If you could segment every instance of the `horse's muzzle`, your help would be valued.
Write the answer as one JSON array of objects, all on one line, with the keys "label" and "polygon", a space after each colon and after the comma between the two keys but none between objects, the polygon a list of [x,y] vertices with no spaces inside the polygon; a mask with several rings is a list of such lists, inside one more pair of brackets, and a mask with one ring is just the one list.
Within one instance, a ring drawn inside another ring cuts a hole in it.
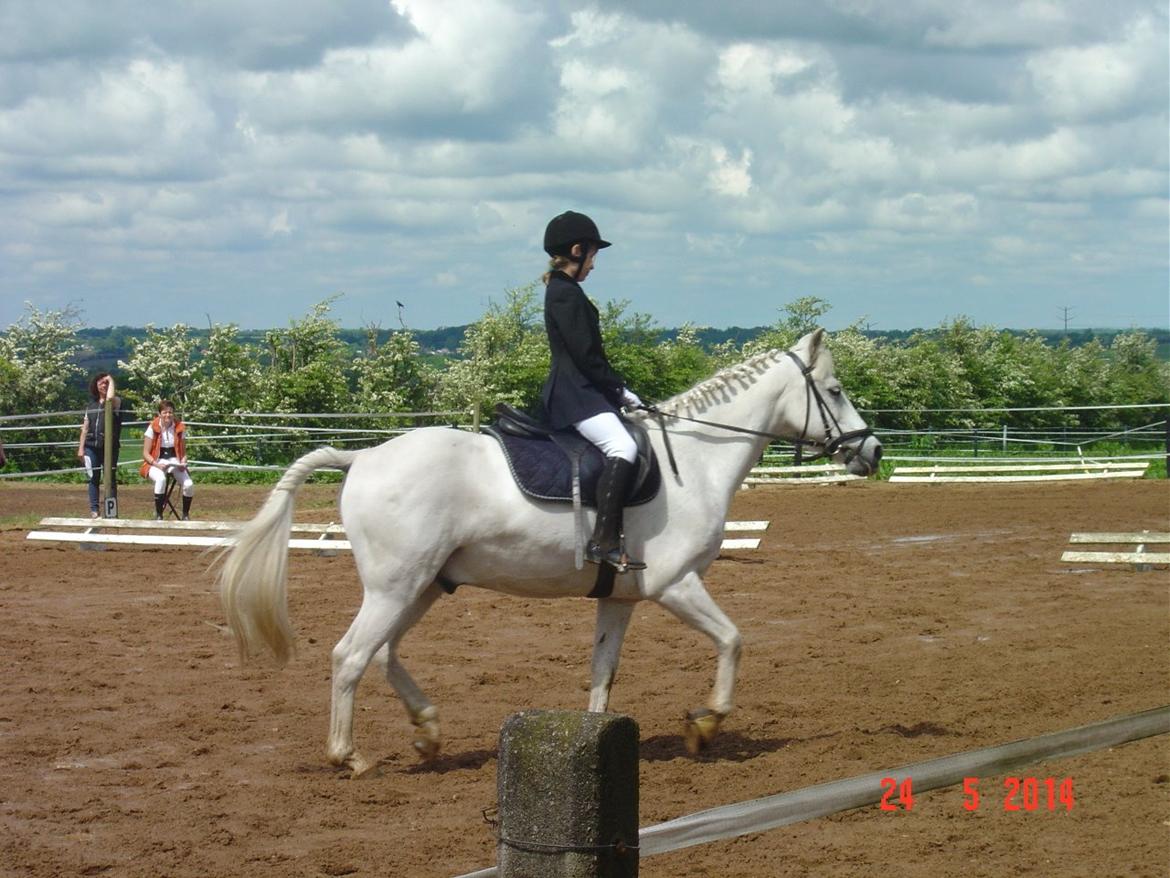
[{"label": "horse's muzzle", "polygon": [[858,445],[845,448],[845,462],[847,471],[853,475],[868,476],[877,472],[879,463],[883,453],[882,443],[875,436],[871,435],[862,438]]}]

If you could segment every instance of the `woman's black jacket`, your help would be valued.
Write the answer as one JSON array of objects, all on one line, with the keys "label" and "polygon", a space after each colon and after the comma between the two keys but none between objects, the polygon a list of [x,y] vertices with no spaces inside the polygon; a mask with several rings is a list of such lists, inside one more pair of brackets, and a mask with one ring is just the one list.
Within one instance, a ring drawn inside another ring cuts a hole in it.
[{"label": "woman's black jacket", "polygon": [[621,404],[621,395],[625,382],[612,368],[604,352],[600,330],[598,309],[586,296],[578,283],[562,272],[553,272],[546,289],[544,314],[551,355],[550,372],[541,391],[546,417],[552,427],[561,429],[605,411],[616,412]]}]

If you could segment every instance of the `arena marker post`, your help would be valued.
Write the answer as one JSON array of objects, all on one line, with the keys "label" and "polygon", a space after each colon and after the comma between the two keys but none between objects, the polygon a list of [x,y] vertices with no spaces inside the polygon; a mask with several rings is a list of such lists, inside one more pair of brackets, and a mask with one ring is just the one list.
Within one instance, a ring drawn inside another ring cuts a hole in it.
[{"label": "arena marker post", "polygon": [[113,432],[114,426],[113,399],[108,397],[104,403],[104,453],[103,457],[104,513],[105,518],[118,518],[116,489],[114,481],[114,437]]},{"label": "arena marker post", "polygon": [[560,710],[529,710],[511,716],[501,729],[499,753],[497,875],[502,878],[634,878],[638,873],[638,788],[639,730],[634,719],[616,714]]}]

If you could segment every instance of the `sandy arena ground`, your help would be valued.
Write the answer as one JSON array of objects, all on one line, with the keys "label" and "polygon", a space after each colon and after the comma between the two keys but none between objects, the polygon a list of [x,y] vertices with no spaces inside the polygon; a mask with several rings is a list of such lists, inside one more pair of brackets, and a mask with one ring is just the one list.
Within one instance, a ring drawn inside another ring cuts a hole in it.
[{"label": "sandy arena ground", "polygon": [[[241,668],[224,630],[206,559],[192,550],[113,548],[100,552],[24,540],[40,516],[84,514],[84,487],[0,485],[0,660],[8,669],[0,686],[0,876],[454,876],[493,864],[495,839],[480,813],[495,804],[497,732],[507,715],[528,707],[581,709],[586,705],[593,612],[588,600],[530,602],[466,588],[441,601],[403,643],[403,659],[442,711],[443,756],[424,766],[413,755],[407,718],[385,682],[372,673],[361,684],[355,733],[360,751],[381,761],[372,775],[351,781],[325,762],[331,649],[356,611],[361,592],[351,557],[292,554],[290,588],[299,655],[284,671],[262,663]],[[689,757],[680,736],[683,713],[704,703],[714,674],[712,645],[652,604],[635,611],[611,707],[640,723],[642,826],[715,806],[1067,728],[1167,704],[1170,583],[1166,570],[1092,569],[1059,561],[1072,531],[1170,530],[1170,484],[1161,480],[1018,486],[928,486],[857,483],[834,487],[766,488],[739,494],[731,518],[772,520],[760,551],[727,553],[708,572],[710,592],[740,627],[745,643],[736,710],[711,753]],[[958,788],[919,794],[911,811],[884,812],[875,807],[641,861],[641,876],[734,876],[1165,876],[1170,868],[1170,740],[1162,736],[1110,750],[1034,766],[1019,775],[1074,779],[1073,810],[1005,811],[1002,777],[981,778],[982,807],[968,813]],[[260,488],[199,486],[195,510],[200,517],[240,519],[252,515],[266,492]],[[337,486],[309,485],[298,495],[298,520],[333,520]],[[137,483],[122,490],[122,515],[146,517],[150,489]]]}]

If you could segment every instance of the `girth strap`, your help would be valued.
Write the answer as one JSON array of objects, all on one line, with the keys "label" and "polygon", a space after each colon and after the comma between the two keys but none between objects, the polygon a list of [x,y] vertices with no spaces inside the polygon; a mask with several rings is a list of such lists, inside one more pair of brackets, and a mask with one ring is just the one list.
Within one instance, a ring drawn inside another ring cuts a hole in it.
[{"label": "girth strap", "polygon": [[616,569],[607,563],[603,563],[598,566],[598,571],[594,586],[586,597],[598,599],[611,597],[614,585]]}]

